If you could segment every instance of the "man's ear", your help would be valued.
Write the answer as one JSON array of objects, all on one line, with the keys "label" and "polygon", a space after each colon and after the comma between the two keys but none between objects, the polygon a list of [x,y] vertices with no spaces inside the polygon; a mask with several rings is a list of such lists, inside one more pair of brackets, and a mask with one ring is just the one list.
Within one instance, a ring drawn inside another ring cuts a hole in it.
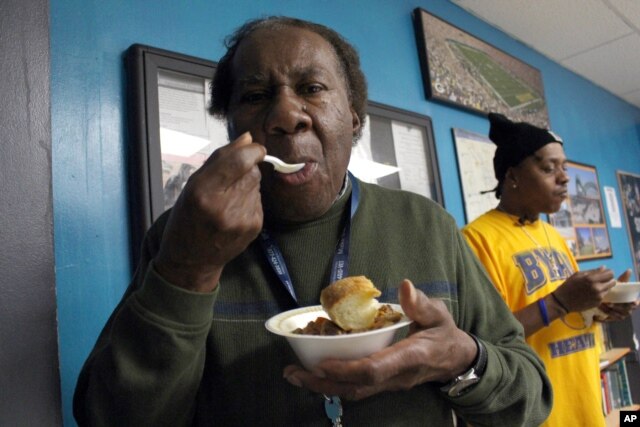
[{"label": "man's ear", "polygon": [[352,115],[352,126],[353,130],[352,134],[355,136],[359,131],[361,127],[361,121],[359,116],[353,108],[351,106],[350,110]]},{"label": "man's ear", "polygon": [[507,185],[507,186],[515,188],[517,187],[513,187],[518,185],[518,180],[515,172],[513,167],[509,167],[506,172],[505,175],[505,181]]}]

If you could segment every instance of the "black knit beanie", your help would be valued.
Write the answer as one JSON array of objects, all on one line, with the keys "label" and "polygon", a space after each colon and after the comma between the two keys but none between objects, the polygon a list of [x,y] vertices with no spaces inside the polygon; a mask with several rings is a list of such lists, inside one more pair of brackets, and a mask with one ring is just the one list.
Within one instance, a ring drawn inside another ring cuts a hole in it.
[{"label": "black knit beanie", "polygon": [[562,144],[562,139],[548,130],[543,129],[524,122],[512,122],[503,115],[496,113],[489,113],[490,128],[489,137],[497,146],[493,161],[495,176],[498,180],[500,185],[504,179],[507,171],[509,167],[517,166],[522,160],[531,155],[539,149],[549,143],[556,142]]}]

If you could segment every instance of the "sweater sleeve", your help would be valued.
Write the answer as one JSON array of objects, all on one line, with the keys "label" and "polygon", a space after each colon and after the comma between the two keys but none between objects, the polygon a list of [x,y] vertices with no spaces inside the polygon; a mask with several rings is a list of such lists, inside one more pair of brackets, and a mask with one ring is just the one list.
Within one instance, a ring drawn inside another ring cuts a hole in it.
[{"label": "sweater sleeve", "polygon": [[459,308],[456,320],[460,328],[477,336],[487,346],[488,358],[486,370],[480,382],[469,392],[457,398],[451,398],[452,404],[464,419],[475,426],[502,426],[539,425],[548,417],[552,404],[552,390],[542,362],[531,348],[526,344],[522,327],[510,311],[492,284],[483,267],[466,243],[459,231],[456,235],[459,294]]},{"label": "sweater sleeve", "polygon": [[213,315],[213,306],[217,292],[202,294],[187,291],[167,283],[156,273],[150,260],[153,254],[153,240],[146,236],[141,265],[125,295],[107,323],[80,374],[74,396],[74,415],[80,426],[178,426],[190,424],[204,367],[206,342]]}]

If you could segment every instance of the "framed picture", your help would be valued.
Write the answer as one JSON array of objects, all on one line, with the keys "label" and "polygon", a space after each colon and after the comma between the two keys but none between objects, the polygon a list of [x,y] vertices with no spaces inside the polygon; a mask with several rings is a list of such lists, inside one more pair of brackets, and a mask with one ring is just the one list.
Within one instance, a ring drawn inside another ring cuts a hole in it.
[{"label": "framed picture", "polygon": [[461,129],[452,128],[457,161],[466,222],[468,224],[482,214],[497,206],[498,200],[492,190],[496,188],[498,181],[495,177],[493,165],[493,158],[497,146],[486,136]]},{"label": "framed picture", "polygon": [[549,216],[549,221],[560,233],[564,237],[577,260],[582,260],[611,257],[612,252],[605,219],[602,198],[596,170],[593,166],[568,161],[567,170],[570,180],[568,187],[568,196],[559,211]]},{"label": "framed picture", "polygon": [[493,112],[501,113],[515,121],[524,121],[545,128],[550,127],[541,74],[537,69],[529,65],[420,8],[416,8],[413,13],[413,19],[426,96],[430,100],[452,105],[483,115]]},{"label": "framed picture", "polygon": [[353,148],[349,166],[349,170],[362,181],[375,183],[388,188],[401,189],[417,193],[443,204],[443,199],[431,121],[427,116],[369,101],[367,108],[367,117],[361,138]]},{"label": "framed picture", "polygon": [[640,280],[640,175],[621,171],[617,171],[617,175],[622,202],[630,244],[630,248],[632,253],[632,258],[637,280]]},{"label": "framed picture", "polygon": [[216,68],[216,63],[202,59],[134,43],[128,50],[125,59],[128,81],[128,104],[130,147],[130,192],[133,263],[137,263],[141,242],[146,230],[164,211],[173,205],[187,179],[208,157],[215,149],[227,143],[226,125],[207,113],[210,97],[209,87]]}]

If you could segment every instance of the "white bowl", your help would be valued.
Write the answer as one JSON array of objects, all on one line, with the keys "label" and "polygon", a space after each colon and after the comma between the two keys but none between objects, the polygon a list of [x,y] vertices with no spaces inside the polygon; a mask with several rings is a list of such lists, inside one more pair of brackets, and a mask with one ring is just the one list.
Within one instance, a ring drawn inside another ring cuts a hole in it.
[{"label": "white bowl", "polygon": [[636,301],[640,296],[640,282],[619,282],[604,296],[603,301],[610,303],[630,303]]},{"label": "white bowl", "polygon": [[[306,369],[310,369],[323,360],[328,358],[347,359],[356,359],[368,356],[388,346],[393,340],[397,330],[411,323],[410,319],[403,314],[403,318],[398,322],[390,326],[370,331],[333,336],[323,336],[294,334],[292,331],[298,328],[302,328],[318,317],[330,318],[320,305],[290,310],[279,314],[266,321],[265,326],[268,331],[286,338],[301,362]],[[403,313],[399,304],[389,304],[395,311]]]}]

